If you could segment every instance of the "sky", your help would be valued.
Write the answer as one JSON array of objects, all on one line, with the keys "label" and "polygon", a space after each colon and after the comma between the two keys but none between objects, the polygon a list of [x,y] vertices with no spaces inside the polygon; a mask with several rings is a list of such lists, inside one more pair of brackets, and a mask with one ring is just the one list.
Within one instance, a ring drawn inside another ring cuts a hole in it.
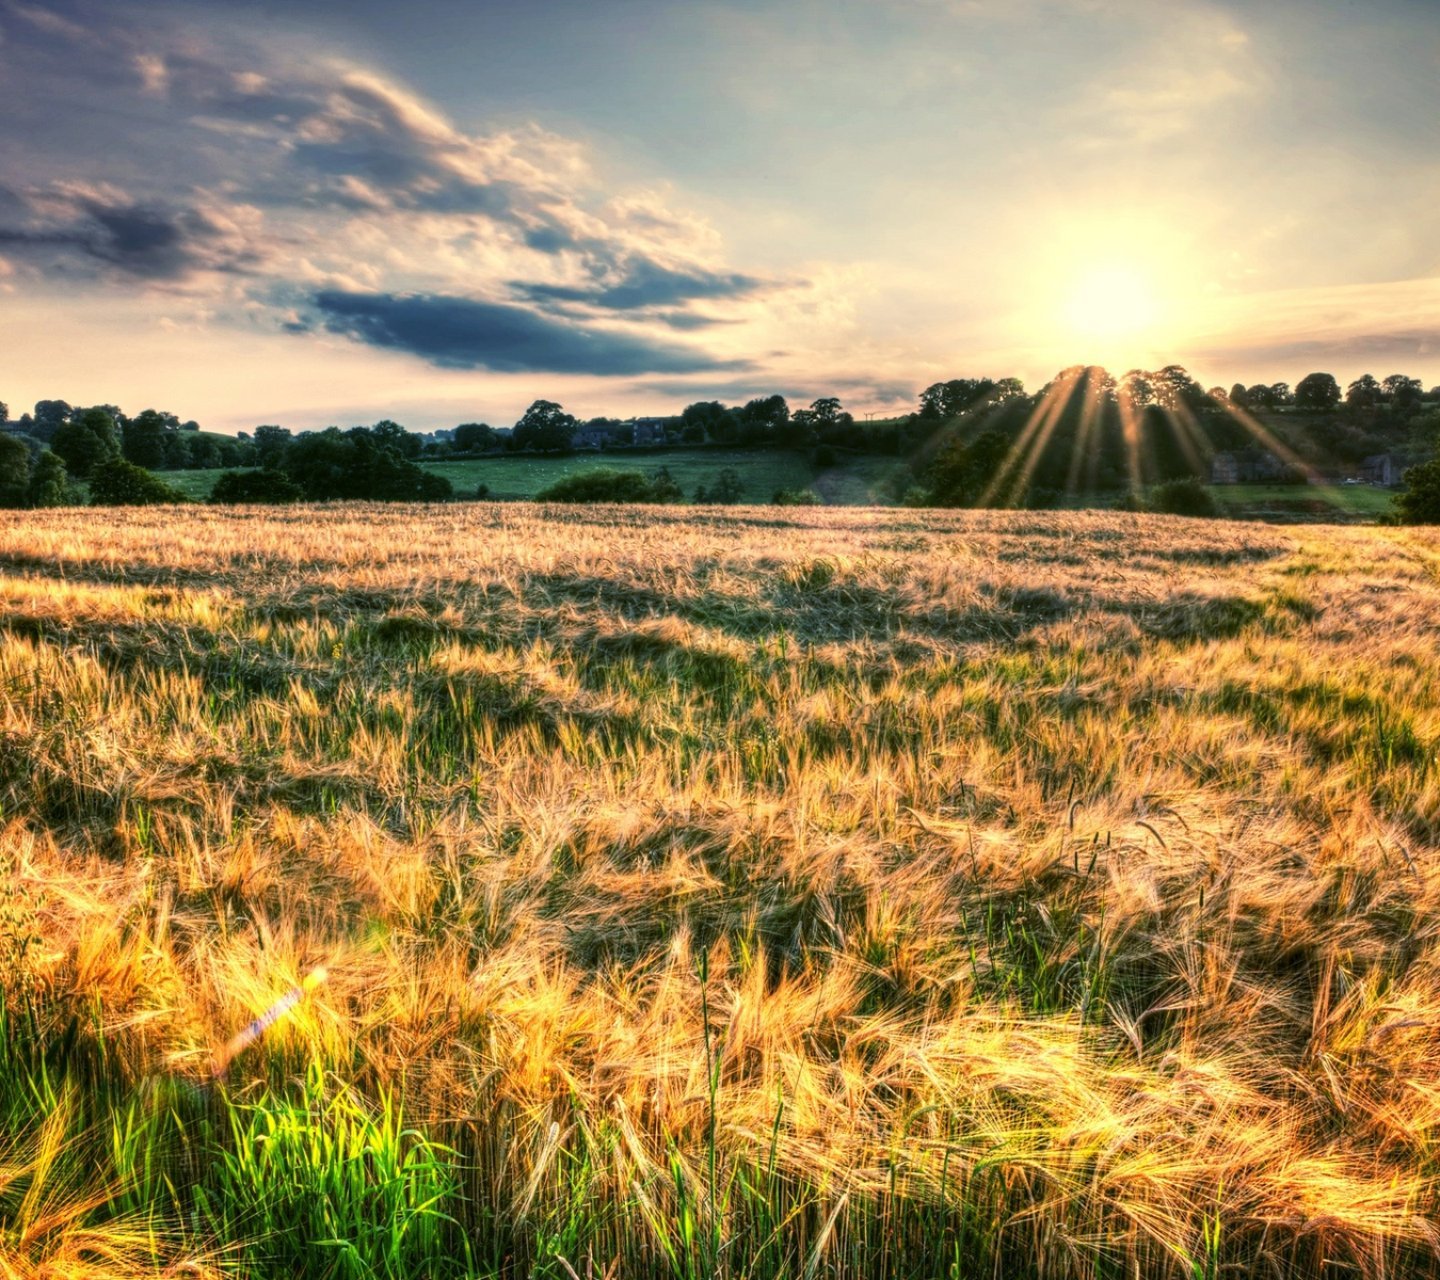
[{"label": "sky", "polygon": [[921,388],[943,378],[1019,376],[1034,391],[1067,364],[1101,362],[1116,372],[1181,362],[1205,385],[1400,373],[1440,383],[1440,4],[1435,0],[537,0],[308,0],[304,5],[257,0],[0,0],[0,396],[16,415],[41,398],[167,409],[223,432],[274,422],[301,429],[394,419],[421,431],[472,420],[510,425],[535,398],[558,400],[579,417],[672,413],[693,400],[836,395],[857,415],[909,410]]}]

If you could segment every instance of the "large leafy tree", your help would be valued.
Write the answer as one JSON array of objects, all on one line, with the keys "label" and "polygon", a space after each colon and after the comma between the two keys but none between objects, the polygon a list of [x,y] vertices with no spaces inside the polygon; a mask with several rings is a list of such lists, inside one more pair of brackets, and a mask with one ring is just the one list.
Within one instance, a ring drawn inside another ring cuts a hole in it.
[{"label": "large leafy tree", "polygon": [[120,452],[120,438],[115,419],[107,409],[96,407],[74,414],[57,429],[51,441],[51,447],[64,463],[70,474],[82,479],[87,478],[98,465],[118,456]]},{"label": "large leafy tree", "polygon": [[516,449],[533,449],[545,453],[568,450],[571,446],[573,435],[577,425],[576,419],[559,404],[545,400],[535,400],[514,426],[511,439]]},{"label": "large leafy tree", "polygon": [[985,401],[996,387],[994,382],[987,378],[960,378],[932,384],[919,394],[919,416],[926,421],[944,420],[955,416],[974,405]]},{"label": "large leafy tree", "polygon": [[253,440],[259,465],[264,468],[276,469],[281,467],[287,450],[293,438],[289,429],[272,423],[255,427]]},{"label": "large leafy tree", "polygon": [[1350,383],[1345,392],[1345,402],[1350,406],[1356,408],[1368,408],[1378,404],[1382,396],[1381,385],[1373,375],[1366,373]]},{"label": "large leafy tree", "polygon": [[1332,374],[1320,372],[1308,374],[1294,389],[1294,402],[1298,408],[1327,411],[1335,408],[1340,402],[1342,393],[1339,383]]},{"label": "large leafy tree", "polygon": [[1386,377],[1381,384],[1383,398],[1397,408],[1410,408],[1422,401],[1423,385],[1419,379],[1400,374],[1393,374]]},{"label": "large leafy tree", "polygon": [[464,423],[455,428],[452,437],[452,443],[456,450],[463,452],[482,452],[494,447],[498,438],[494,429],[488,423]]},{"label": "large leafy tree", "polygon": [[126,460],[152,470],[164,468],[172,457],[173,451],[169,443],[170,437],[178,434],[180,425],[176,415],[148,408],[134,417],[125,421],[122,428],[122,453]]}]

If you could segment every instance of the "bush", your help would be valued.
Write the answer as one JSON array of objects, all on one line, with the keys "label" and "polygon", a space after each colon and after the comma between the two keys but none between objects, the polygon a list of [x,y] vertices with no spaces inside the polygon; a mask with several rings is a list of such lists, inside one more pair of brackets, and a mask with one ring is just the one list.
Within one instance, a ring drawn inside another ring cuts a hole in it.
[{"label": "bush", "polygon": [[332,427],[323,432],[304,434],[290,442],[280,457],[280,466],[308,500],[423,501],[442,501],[453,497],[453,487],[447,478],[431,474],[403,455],[394,438],[396,432],[369,428],[355,428],[345,432]]},{"label": "bush", "polygon": [[478,500],[482,500],[488,498],[491,490],[486,482],[481,482],[476,486],[473,497]]},{"label": "bush", "polygon": [[301,501],[303,494],[299,487],[279,470],[262,469],[251,471],[227,471],[217,478],[212,488],[209,501],[215,504],[281,504]]},{"label": "bush", "polygon": [[743,495],[743,485],[738,472],[732,468],[722,468],[718,473],[715,483],[708,488],[702,485],[697,488],[693,500],[698,504],[713,504],[732,505],[738,503]]},{"label": "bush", "polygon": [[116,455],[95,464],[90,473],[91,504],[99,506],[132,506],[183,503],[189,501],[184,494],[148,471]]},{"label": "bush", "polygon": [[535,495],[538,501],[564,503],[666,503],[680,500],[680,490],[664,469],[649,478],[640,472],[610,468],[591,468],[561,479]]},{"label": "bush", "polygon": [[1404,474],[1405,490],[1396,496],[1394,500],[1398,522],[1405,524],[1440,524],[1440,457],[1427,463],[1408,469]]},{"label": "bush", "polygon": [[772,496],[771,501],[773,505],[784,506],[813,506],[822,505],[822,500],[813,490],[805,489],[778,489]]},{"label": "bush", "polygon": [[1152,490],[1149,503],[1151,510],[1158,513],[1196,517],[1217,517],[1220,513],[1220,508],[1213,494],[1208,487],[1193,476],[1161,483]]}]

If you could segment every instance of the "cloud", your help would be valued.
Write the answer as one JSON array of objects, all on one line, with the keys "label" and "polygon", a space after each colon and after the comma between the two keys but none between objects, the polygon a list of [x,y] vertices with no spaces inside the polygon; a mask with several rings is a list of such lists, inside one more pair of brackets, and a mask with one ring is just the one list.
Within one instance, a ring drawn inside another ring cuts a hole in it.
[{"label": "cloud", "polygon": [[612,376],[664,373],[679,374],[744,369],[743,363],[717,361],[694,349],[562,322],[519,307],[452,296],[320,291],[312,299],[328,330],[374,346],[411,353],[444,368],[485,369],[497,372],[542,372]]},{"label": "cloud", "polygon": [[538,301],[550,300],[585,303],[612,310],[632,310],[658,306],[670,306],[694,300],[709,300],[747,297],[766,287],[766,282],[757,277],[735,272],[716,272],[693,267],[677,269],[665,267],[643,256],[637,256],[627,263],[615,278],[580,287],[515,282],[514,287],[526,296]]},{"label": "cloud", "polygon": [[26,193],[8,193],[11,199],[0,201],[0,209],[23,210],[22,225],[0,225],[0,243],[14,252],[45,263],[77,259],[97,270],[152,282],[183,282],[206,272],[247,273],[255,271],[265,258],[258,230],[256,212],[202,204],[171,208],[137,202],[116,188],[72,183]]}]

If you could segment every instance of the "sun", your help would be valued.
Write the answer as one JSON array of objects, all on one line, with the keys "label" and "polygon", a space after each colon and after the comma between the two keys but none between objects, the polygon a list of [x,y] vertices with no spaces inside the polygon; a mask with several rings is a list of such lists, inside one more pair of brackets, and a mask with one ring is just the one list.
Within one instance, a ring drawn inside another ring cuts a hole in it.
[{"label": "sun", "polygon": [[1122,262],[1092,263],[1080,270],[1061,297],[1059,322],[1067,336],[1089,350],[1093,357],[1108,357],[1117,351],[1152,346],[1156,329],[1162,317],[1159,297],[1152,281],[1144,271],[1132,264]]}]

